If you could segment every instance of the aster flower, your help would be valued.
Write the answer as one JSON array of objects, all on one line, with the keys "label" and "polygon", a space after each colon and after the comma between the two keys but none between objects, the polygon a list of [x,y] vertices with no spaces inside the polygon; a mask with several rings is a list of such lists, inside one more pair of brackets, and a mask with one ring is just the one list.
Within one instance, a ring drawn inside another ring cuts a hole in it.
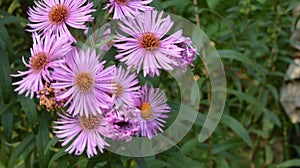
[{"label": "aster flower", "polygon": [[192,63],[196,58],[197,52],[196,48],[192,46],[192,42],[190,38],[189,37],[185,37],[185,39],[182,43],[178,44],[178,46],[184,49],[181,53],[182,57],[180,58],[175,58],[175,60],[178,64],[177,68],[178,67],[180,68],[184,71],[185,71],[187,66],[192,65],[193,65]]},{"label": "aster flower", "polygon": [[108,127],[111,132],[109,137],[113,139],[114,140],[124,140],[128,143],[132,138],[132,136],[138,133],[140,128],[139,121],[140,115],[139,110],[133,107],[124,106],[122,109],[113,109],[105,115],[105,117],[108,123]]},{"label": "aster flower", "polygon": [[136,78],[136,74],[130,74],[130,72],[129,71],[125,71],[122,67],[119,67],[115,72],[112,82],[116,84],[117,88],[113,93],[114,95],[114,103],[116,106],[116,108],[118,108],[122,105],[126,105],[131,106],[134,104],[134,97],[136,97],[138,96],[138,92],[137,92],[140,88],[140,86],[135,86],[138,84],[138,80]]},{"label": "aster flower", "polygon": [[129,17],[122,19],[120,23],[119,23],[121,31],[126,34],[126,36],[119,34],[116,37],[114,46],[117,48],[119,53],[115,57],[129,66],[129,68],[137,68],[138,73],[142,67],[144,75],[145,77],[148,73],[150,76],[154,76],[154,74],[159,75],[158,69],[171,70],[173,69],[172,65],[179,65],[172,58],[180,58],[182,49],[176,45],[183,41],[182,30],[180,30],[168,36],[167,35],[173,24],[169,16],[162,18],[163,12],[159,13],[159,15],[157,11],[145,11],[145,13],[141,13],[133,18]]},{"label": "aster flower", "polygon": [[152,0],[144,0],[146,1],[140,0],[110,0],[110,1],[103,9],[111,8],[109,9],[109,13],[111,13],[114,11],[113,19],[119,19],[125,16],[132,16],[136,14],[136,13],[140,11],[151,10],[154,8],[146,5],[152,2]]},{"label": "aster flower", "polygon": [[141,136],[147,137],[150,139],[155,135],[159,132],[157,131],[163,132],[162,127],[164,127],[164,125],[165,121],[163,119],[169,117],[165,114],[169,112],[170,112],[171,108],[166,103],[167,99],[163,91],[159,89],[154,89],[152,85],[149,90],[147,86],[148,85],[144,85],[141,90],[141,95],[140,99],[137,99],[136,104],[136,108],[137,106],[140,110],[142,118],[140,121],[140,124]]},{"label": "aster flower", "polygon": [[44,33],[48,32],[52,32],[57,33],[60,35],[66,34],[70,39],[74,40],[74,39],[68,29],[67,25],[74,28],[79,29],[87,29],[85,23],[93,20],[91,13],[95,11],[92,7],[93,7],[93,3],[89,3],[85,0],[44,0],[40,1],[34,1],[35,5],[33,8],[29,8],[28,14],[30,23],[28,24],[32,29],[28,31],[43,31]]},{"label": "aster flower", "polygon": [[68,100],[65,104],[65,106],[69,105],[67,112],[74,116],[79,114],[81,117],[84,113],[87,117],[91,112],[93,115],[102,114],[102,109],[107,109],[111,107],[113,101],[112,97],[108,95],[112,89],[116,89],[111,82],[114,73],[115,67],[111,66],[104,69],[104,61],[99,64],[98,58],[100,57],[96,56],[96,51],[87,49],[86,51],[81,50],[79,51],[75,48],[71,53],[66,59],[65,63],[61,63],[59,67],[55,70],[53,74],[53,79],[57,81],[51,85],[53,89],[60,90],[65,90],[60,92],[56,96],[57,100],[68,99]]},{"label": "aster flower", "polygon": [[71,142],[70,146],[64,151],[68,152],[70,154],[75,151],[75,155],[80,155],[86,150],[87,155],[89,158],[97,154],[97,148],[103,153],[104,146],[108,146],[110,145],[103,140],[103,135],[105,135],[106,127],[107,123],[102,116],[98,115],[94,116],[93,114],[88,117],[84,116],[76,116],[74,117],[65,113],[63,114],[58,113],[60,119],[53,122],[58,125],[54,126],[54,132],[58,138],[62,141],[62,146],[65,146]]},{"label": "aster flower", "polygon": [[37,33],[32,33],[33,41],[33,45],[31,49],[30,48],[31,56],[29,62],[30,63],[26,63],[24,57],[22,57],[23,62],[28,69],[29,70],[23,71],[18,71],[19,74],[13,74],[10,76],[17,77],[24,76],[24,78],[20,81],[13,83],[13,85],[20,85],[14,90],[21,94],[26,92],[25,96],[28,96],[30,93],[30,97],[33,98],[34,94],[38,91],[43,89],[45,81],[49,83],[52,79],[51,74],[49,68],[55,68],[55,63],[60,61],[71,49],[71,43],[63,37],[58,37],[54,35],[48,34],[42,39]]}]

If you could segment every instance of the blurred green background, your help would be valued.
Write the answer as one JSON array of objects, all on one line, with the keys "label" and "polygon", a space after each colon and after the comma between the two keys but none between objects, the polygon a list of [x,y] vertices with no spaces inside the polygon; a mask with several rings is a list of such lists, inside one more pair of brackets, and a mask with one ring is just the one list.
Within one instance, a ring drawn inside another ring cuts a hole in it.
[{"label": "blurred green background", "polygon": [[[287,67],[292,64],[299,51],[290,46],[297,46],[298,42],[291,38],[292,34],[300,28],[296,25],[300,17],[296,10],[298,0],[198,0],[196,4],[193,0],[155,0],[150,4],[160,10],[182,16],[196,24],[196,14],[200,19],[200,27],[212,41],[219,53],[225,68],[228,92],[224,114],[218,127],[209,139],[203,143],[198,143],[198,136],[201,129],[202,118],[199,116],[191,131],[174,147],[155,156],[140,158],[132,158],[120,156],[107,151],[89,160],[84,156],[67,155],[51,132],[51,120],[55,115],[46,111],[38,105],[38,100],[32,100],[14,92],[11,83],[17,80],[10,77],[11,73],[26,69],[21,60],[22,55],[28,60],[30,55],[29,50],[32,44],[31,34],[25,31],[28,16],[27,11],[28,7],[33,5],[33,1],[19,0],[0,0],[0,139],[0,167],[42,167],[141,167],[158,168],[171,167],[176,168],[187,167],[191,168],[206,167],[247,167],[252,168],[259,167],[300,167],[300,130],[298,122],[293,124],[280,103],[280,90],[285,82]],[[194,73],[199,79],[202,98],[199,113],[206,115],[208,108],[208,85],[203,65],[196,63]],[[100,12],[106,1],[94,0],[95,6]],[[156,83],[163,82],[167,79],[154,78]]]}]

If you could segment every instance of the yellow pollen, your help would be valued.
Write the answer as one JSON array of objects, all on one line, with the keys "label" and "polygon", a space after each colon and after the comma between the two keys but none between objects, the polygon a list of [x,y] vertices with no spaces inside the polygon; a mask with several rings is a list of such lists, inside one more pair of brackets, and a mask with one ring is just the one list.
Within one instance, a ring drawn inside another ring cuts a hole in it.
[{"label": "yellow pollen", "polygon": [[80,72],[82,73],[78,73],[75,79],[75,84],[81,93],[82,92],[86,92],[90,90],[94,85],[94,79],[93,79],[91,74],[86,72]]},{"label": "yellow pollen", "polygon": [[39,52],[41,53],[37,53],[34,57],[31,57],[30,64],[34,71],[38,72],[39,71],[46,66],[48,62],[46,54],[43,52]]},{"label": "yellow pollen", "polygon": [[52,7],[50,11],[48,16],[51,22],[57,24],[59,24],[63,22],[67,19],[68,15],[68,10],[66,6],[64,5],[59,4],[57,5]]},{"label": "yellow pollen", "polygon": [[129,0],[116,0],[114,1],[120,5],[127,5],[129,2]]},{"label": "yellow pollen", "polygon": [[153,111],[152,113],[152,108],[150,103],[144,102],[141,107],[142,117],[146,120],[148,120],[152,118],[152,115]]},{"label": "yellow pollen", "polygon": [[118,82],[117,87],[116,97],[118,97],[122,94],[123,90],[123,88]]},{"label": "yellow pollen", "polygon": [[156,35],[150,32],[145,32],[147,33],[143,33],[141,38],[140,41],[141,46],[147,50],[153,51],[154,50],[155,50],[160,47],[160,42],[158,38],[157,39]]},{"label": "yellow pollen", "polygon": [[82,116],[80,116],[79,119],[81,126],[84,129],[96,129],[98,126],[100,122],[100,118],[99,116],[89,115],[89,117],[87,117],[84,115]]}]

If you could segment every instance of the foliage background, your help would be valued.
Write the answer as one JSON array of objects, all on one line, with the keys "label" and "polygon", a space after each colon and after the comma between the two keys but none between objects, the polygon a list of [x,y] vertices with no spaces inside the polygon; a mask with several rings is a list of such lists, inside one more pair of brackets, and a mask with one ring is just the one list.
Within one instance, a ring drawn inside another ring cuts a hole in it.
[{"label": "foliage background", "polygon": [[[196,63],[194,73],[201,78],[198,80],[202,95],[199,113],[196,123],[188,135],[175,146],[167,151],[154,156],[142,158],[132,158],[119,156],[107,151],[89,160],[84,156],[66,155],[51,131],[51,118],[55,115],[46,111],[38,105],[38,100],[32,100],[14,92],[11,83],[16,80],[11,78],[9,74],[26,69],[21,61],[21,57],[29,58],[29,49],[32,44],[30,33],[26,32],[27,12],[28,7],[33,5],[33,0],[0,0],[0,139],[0,167],[123,167],[179,167],[223,167],[279,167],[300,166],[300,138],[299,125],[291,123],[281,106],[279,100],[279,92],[287,67],[293,60],[292,56],[295,51],[289,46],[291,33],[296,20],[292,15],[292,11],[298,1],[288,0],[233,0],[229,1],[221,0],[198,0],[196,12],[194,2],[185,0],[155,0],[150,4],[160,10],[182,16],[196,24],[195,14],[199,14],[201,28],[213,42],[221,57],[226,71],[228,94],[224,114],[219,125],[211,137],[203,143],[198,143],[198,137],[208,106],[208,80],[205,76],[205,70],[201,63]],[[104,14],[101,10],[106,1],[94,0],[99,16],[96,21],[100,22]],[[155,78],[152,82],[157,84],[164,83],[165,88],[172,87],[165,78]]]}]

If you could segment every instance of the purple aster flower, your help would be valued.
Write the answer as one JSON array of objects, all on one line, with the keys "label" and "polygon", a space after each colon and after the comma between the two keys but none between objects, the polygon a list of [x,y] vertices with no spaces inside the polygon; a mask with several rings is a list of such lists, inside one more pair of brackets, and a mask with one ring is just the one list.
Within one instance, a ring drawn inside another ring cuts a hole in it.
[{"label": "purple aster flower", "polygon": [[116,108],[118,108],[122,105],[124,105],[133,106],[135,97],[138,97],[138,92],[137,92],[140,88],[140,86],[135,86],[138,84],[138,80],[136,78],[136,74],[130,74],[130,72],[129,71],[125,71],[122,67],[119,67],[116,71],[114,76],[112,82],[116,84],[117,89],[113,92],[114,96],[114,103],[116,106]]},{"label": "purple aster flower", "polygon": [[86,150],[87,155],[89,158],[97,154],[97,147],[103,154],[104,145],[109,146],[109,144],[104,141],[103,137],[106,133],[106,127],[107,123],[103,117],[99,115],[91,115],[87,118],[85,115],[81,116],[76,116],[74,117],[65,113],[63,114],[57,113],[61,117],[58,121],[53,122],[58,125],[52,126],[55,128],[54,132],[59,139],[63,142],[61,146],[65,146],[71,142],[70,146],[64,151],[68,152],[70,154],[75,151],[75,155],[80,155]]},{"label": "purple aster flower", "polygon": [[185,37],[185,39],[182,43],[178,44],[178,46],[184,49],[181,53],[182,57],[180,58],[175,58],[175,60],[178,64],[178,67],[185,71],[187,66],[191,65],[193,66],[192,62],[196,59],[197,52],[196,47],[195,49],[192,45],[192,42],[190,38],[189,37]]},{"label": "purple aster flower", "polygon": [[140,112],[137,108],[125,106],[123,108],[118,110],[114,109],[107,113],[105,117],[108,123],[108,127],[111,132],[110,137],[114,140],[124,140],[128,143],[132,138],[132,136],[137,134],[139,132],[140,124],[139,125],[140,117]]},{"label": "purple aster flower", "polygon": [[141,90],[141,95],[140,99],[137,99],[136,103],[136,107],[140,108],[141,116],[140,125],[141,135],[149,138],[150,139],[155,135],[156,135],[158,131],[163,132],[162,127],[164,127],[164,125],[165,121],[163,119],[169,117],[164,113],[166,113],[170,112],[171,108],[168,104],[166,104],[167,99],[163,91],[159,89],[160,88],[154,89],[152,85],[149,90],[147,86],[148,85],[144,85]]},{"label": "purple aster flower", "polygon": [[183,41],[182,30],[180,30],[171,35],[167,36],[168,31],[170,30],[173,24],[169,16],[162,18],[163,12],[159,13],[159,15],[157,11],[145,11],[145,13],[140,13],[133,18],[129,17],[122,19],[120,23],[120,28],[126,35],[126,36],[119,34],[117,35],[115,41],[115,46],[118,50],[119,53],[115,57],[129,66],[129,68],[137,68],[138,73],[142,67],[144,75],[150,74],[150,76],[159,75],[158,69],[171,70],[173,69],[172,65],[178,65],[172,58],[180,58],[182,49],[176,45]]},{"label": "purple aster flower", "polygon": [[85,0],[43,0],[41,1],[35,1],[35,5],[33,8],[29,8],[28,14],[30,23],[28,24],[32,29],[31,31],[43,31],[44,33],[49,32],[53,32],[57,33],[61,35],[66,34],[70,39],[74,40],[74,39],[68,29],[67,25],[74,28],[79,29],[87,29],[85,22],[92,21],[93,19],[91,13],[95,11],[92,7],[93,7],[93,3],[89,3]]},{"label": "purple aster flower", "polygon": [[113,98],[107,93],[110,93],[112,89],[116,89],[111,82],[114,73],[115,67],[111,66],[106,68],[102,65],[106,62],[99,63],[98,58],[100,57],[96,56],[96,51],[87,49],[86,51],[74,49],[71,53],[66,59],[65,63],[61,63],[59,67],[55,69],[53,75],[53,79],[57,81],[51,84],[53,88],[59,90],[65,90],[59,93],[55,96],[59,100],[64,99],[68,99],[64,106],[69,105],[67,112],[73,114],[73,116],[78,115],[78,113],[81,117],[84,113],[87,117],[91,112],[93,115],[102,114],[102,109],[106,109],[110,108],[113,102]]},{"label": "purple aster flower", "polygon": [[33,98],[34,94],[38,91],[43,89],[45,82],[43,81],[49,82],[52,80],[51,74],[48,68],[54,68],[55,63],[61,60],[71,49],[71,42],[66,40],[66,38],[54,36],[55,35],[47,34],[43,39],[36,33],[32,33],[33,41],[33,45],[30,51],[31,55],[29,62],[30,63],[26,63],[24,57],[22,57],[23,62],[29,69],[25,71],[18,71],[19,74],[12,74],[11,76],[15,77],[26,76],[22,80],[17,82],[13,83],[13,85],[20,85],[14,90],[21,94],[26,92],[25,96],[28,96],[30,93],[30,97]]},{"label": "purple aster flower", "polygon": [[112,13],[114,9],[114,12],[113,19],[119,19],[125,16],[132,16],[136,14],[136,13],[140,11],[151,10],[154,8],[146,5],[152,2],[152,0],[144,0],[146,1],[140,0],[110,0],[110,1],[103,9],[111,8],[109,9],[109,13]]}]

